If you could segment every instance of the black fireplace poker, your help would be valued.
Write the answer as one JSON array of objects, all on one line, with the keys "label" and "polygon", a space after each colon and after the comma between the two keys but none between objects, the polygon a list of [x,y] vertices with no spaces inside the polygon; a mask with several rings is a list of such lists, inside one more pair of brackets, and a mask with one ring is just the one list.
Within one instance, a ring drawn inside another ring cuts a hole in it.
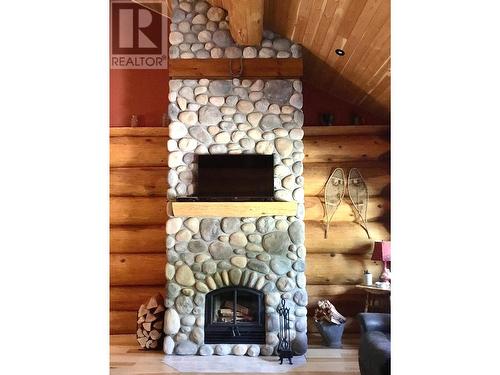
[{"label": "black fireplace poker", "polygon": [[288,358],[289,364],[292,364],[293,353],[291,348],[290,327],[290,321],[289,316],[290,308],[286,306],[286,302],[285,298],[281,295],[281,301],[277,310],[279,317],[279,336],[278,334],[279,342],[277,352],[279,356],[280,360],[280,364],[283,364],[283,359]]}]

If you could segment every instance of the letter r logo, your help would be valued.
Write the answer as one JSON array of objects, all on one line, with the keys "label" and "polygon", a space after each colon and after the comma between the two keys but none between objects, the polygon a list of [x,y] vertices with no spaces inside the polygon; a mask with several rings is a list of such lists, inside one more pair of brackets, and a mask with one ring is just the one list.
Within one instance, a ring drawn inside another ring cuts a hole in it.
[{"label": "letter r logo", "polygon": [[[162,50],[162,24],[163,20],[161,15],[136,3],[124,2],[113,2],[111,14],[112,18],[112,54],[161,54]],[[152,8],[159,3],[151,3]]]}]

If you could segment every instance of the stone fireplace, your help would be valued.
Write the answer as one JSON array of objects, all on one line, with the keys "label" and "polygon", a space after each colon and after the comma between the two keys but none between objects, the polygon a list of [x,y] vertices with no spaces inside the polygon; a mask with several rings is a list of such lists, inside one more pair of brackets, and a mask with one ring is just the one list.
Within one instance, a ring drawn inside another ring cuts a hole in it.
[{"label": "stone fireplace", "polygon": [[[255,217],[217,216],[207,212],[207,216],[179,217],[170,216],[166,224],[167,264],[166,268],[167,290],[164,330],[165,334],[164,348],[165,354],[188,355],[276,355],[279,326],[277,307],[283,295],[290,310],[292,346],[296,354],[303,354],[307,349],[307,299],[305,275],[303,161],[304,156],[303,141],[302,82],[296,79],[238,79],[211,80],[203,79],[172,79],[169,84],[169,118],[168,198],[173,201],[180,196],[197,194],[197,154],[253,154],[274,155],[274,197],[276,201],[298,202],[295,216],[272,215]],[[210,7],[202,1],[194,1],[190,7],[174,4],[174,19],[171,30],[171,42],[195,37],[207,29],[198,23],[188,27],[194,17],[206,14]],[[172,43],[171,58],[179,58],[179,51],[194,47],[192,42],[184,46]],[[274,40],[281,40],[277,47],[284,45],[291,49],[291,43],[273,34]],[[280,57],[292,57],[292,52],[281,53]],[[198,57],[198,53],[189,53],[186,58]],[[270,45],[266,38],[262,45]]]}]

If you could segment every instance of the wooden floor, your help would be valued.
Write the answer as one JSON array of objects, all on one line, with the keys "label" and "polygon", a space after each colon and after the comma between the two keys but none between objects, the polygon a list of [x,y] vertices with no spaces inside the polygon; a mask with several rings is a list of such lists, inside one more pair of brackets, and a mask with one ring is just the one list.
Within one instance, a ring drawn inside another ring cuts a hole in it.
[{"label": "wooden floor", "polygon": [[[110,338],[110,375],[124,374],[129,375],[144,375],[177,374],[179,372],[161,362],[164,356],[163,352],[159,351],[152,352],[140,350],[135,339],[135,335],[112,335]],[[296,374],[311,375],[331,374],[340,375],[359,375],[359,369],[357,355],[359,336],[346,334],[343,339],[344,349],[331,349],[321,346],[319,336],[314,336],[311,340],[307,354],[307,364],[289,371]],[[228,356],[228,363],[231,356]]]}]

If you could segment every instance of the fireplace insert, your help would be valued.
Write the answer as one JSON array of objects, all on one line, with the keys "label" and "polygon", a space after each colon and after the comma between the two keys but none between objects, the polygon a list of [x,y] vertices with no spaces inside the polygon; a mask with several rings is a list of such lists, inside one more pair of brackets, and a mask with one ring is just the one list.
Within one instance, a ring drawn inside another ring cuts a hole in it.
[{"label": "fireplace insert", "polygon": [[260,291],[243,287],[226,287],[211,292],[206,295],[205,314],[205,343],[209,344],[224,343],[234,343],[265,344],[265,326],[264,295]]}]

